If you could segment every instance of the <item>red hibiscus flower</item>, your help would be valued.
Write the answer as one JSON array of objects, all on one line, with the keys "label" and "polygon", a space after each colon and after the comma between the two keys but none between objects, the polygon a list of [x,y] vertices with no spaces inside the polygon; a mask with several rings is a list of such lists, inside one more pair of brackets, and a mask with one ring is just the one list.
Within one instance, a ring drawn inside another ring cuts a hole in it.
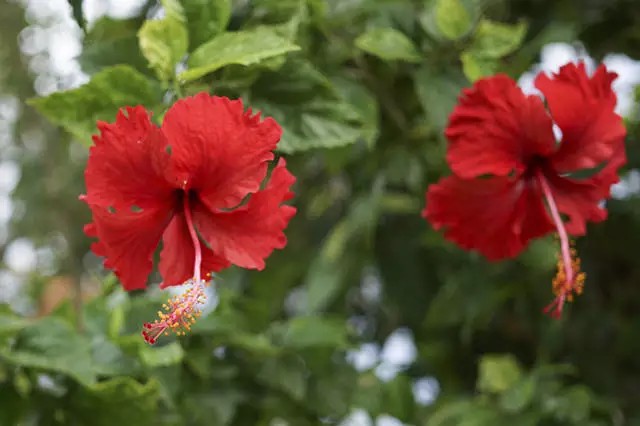
[{"label": "red hibiscus flower", "polygon": [[267,168],[282,132],[280,126],[271,118],[262,119],[245,110],[241,101],[201,94],[177,101],[168,111],[160,128],[151,123],[148,112],[142,107],[129,107],[119,112],[113,124],[98,122],[100,136],[94,136],[85,173],[87,194],[80,197],[92,210],[93,222],[85,227],[86,234],[99,240],[92,245],[93,252],[105,258],[104,266],[113,270],[126,290],[144,289],[153,265],[153,255],[161,239],[163,243],[158,269],[163,279],[161,287],[192,284],[186,293],[170,301],[159,322],[145,324],[143,335],[152,344],[164,331],[188,329],[204,297],[205,278],[231,265],[260,270],[265,266],[264,260],[274,249],[284,247],[287,239],[283,233],[296,208],[281,204],[293,196],[290,188],[296,179],[286,170],[284,159],[280,159],[263,190],[260,186],[266,177]]},{"label": "red hibiscus flower", "polygon": [[[557,317],[561,315],[563,304],[581,292],[585,276],[579,269],[579,260],[570,245],[569,235],[580,236],[586,233],[586,222],[602,222],[608,215],[601,201],[609,197],[611,185],[618,181],[618,169],[627,162],[624,147],[625,130],[621,117],[614,112],[616,97],[610,86],[616,75],[601,65],[590,78],[586,73],[584,63],[564,65],[558,73],[550,77],[542,73],[537,76],[534,84],[543,94],[548,106],[548,112],[539,96],[526,96],[508,76],[500,75],[480,80],[470,89],[465,89],[451,117],[445,134],[449,141],[447,160],[454,174],[429,187],[426,196],[427,203],[422,215],[437,229],[445,228],[445,237],[465,249],[478,251],[491,260],[511,258],[519,254],[531,240],[556,231],[561,243],[557,274],[552,285],[556,298],[546,311]],[[579,178],[574,172],[590,169],[591,177]],[[562,132],[559,142],[554,135],[554,122]]]}]

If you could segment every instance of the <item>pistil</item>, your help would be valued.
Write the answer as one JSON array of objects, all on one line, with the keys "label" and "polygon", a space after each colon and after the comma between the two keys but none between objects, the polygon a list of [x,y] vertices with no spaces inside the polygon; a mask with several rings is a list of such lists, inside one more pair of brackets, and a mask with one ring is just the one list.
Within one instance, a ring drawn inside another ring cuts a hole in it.
[{"label": "pistil", "polygon": [[193,277],[182,284],[188,287],[180,296],[175,296],[162,306],[165,311],[158,311],[158,318],[152,323],[144,323],[142,334],[146,342],[150,344],[155,344],[158,338],[163,334],[168,335],[170,331],[178,335],[185,335],[195,321],[201,314],[201,307],[206,301],[205,287],[209,284],[201,278],[201,271],[202,253],[199,239],[193,223],[192,215],[189,203],[189,196],[187,192],[183,196],[183,209],[188,229],[194,248],[194,266]]},{"label": "pistil", "polygon": [[580,271],[580,260],[577,256],[577,252],[572,246],[549,184],[541,171],[537,171],[537,179],[543,192],[545,198],[560,241],[560,252],[558,256],[557,273],[552,282],[553,291],[556,296],[554,300],[544,309],[544,312],[555,318],[560,318],[562,314],[564,303],[573,301],[574,295],[578,295],[582,293],[586,274]]}]

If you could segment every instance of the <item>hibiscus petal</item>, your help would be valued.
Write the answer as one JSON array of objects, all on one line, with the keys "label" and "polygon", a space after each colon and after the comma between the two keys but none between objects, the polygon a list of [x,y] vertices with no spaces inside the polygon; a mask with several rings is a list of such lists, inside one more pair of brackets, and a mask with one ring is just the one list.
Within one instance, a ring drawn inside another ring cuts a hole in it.
[{"label": "hibiscus petal", "polygon": [[586,221],[597,223],[605,220],[608,212],[600,202],[610,197],[610,187],[619,181],[618,171],[626,162],[626,156],[623,142],[619,143],[612,158],[603,169],[590,178],[580,180],[554,175],[547,176],[556,203],[559,211],[568,217],[565,226],[568,233],[575,236],[580,236],[586,234]]},{"label": "hibiscus petal", "polygon": [[572,63],[562,67],[558,73],[550,77],[542,73],[536,78],[535,85],[544,94],[553,118],[563,132],[562,141],[558,150],[551,160],[556,172],[563,173],[596,167],[612,156],[618,143],[624,139],[626,132],[621,117],[615,113],[616,96],[611,87],[612,82],[618,75],[607,71],[604,65],[599,66],[592,78],[588,77],[583,62],[577,65]]},{"label": "hibiscus petal", "polygon": [[169,158],[165,150],[166,142],[159,130],[149,121],[149,116],[143,107],[126,107],[127,116],[121,109],[118,113],[114,124],[99,122],[98,127],[101,134],[93,137],[94,143],[90,150],[85,174],[87,193],[84,199],[88,204],[118,208],[129,208],[136,206],[143,209],[156,207],[172,195],[173,190],[163,177]]},{"label": "hibiscus petal", "polygon": [[98,241],[92,244],[92,249],[96,255],[105,257],[104,266],[109,269],[113,269],[126,291],[146,288],[147,275],[151,272],[153,254],[160,240],[162,233],[169,222],[173,213],[170,205],[165,205],[158,208],[151,208],[133,212],[128,209],[114,211],[97,205],[90,205],[93,215],[93,222],[85,227],[85,232],[88,236],[97,237]]},{"label": "hibiscus petal", "polygon": [[461,178],[471,178],[486,174],[505,176],[515,171],[519,173],[525,169],[526,162],[533,156],[546,156],[551,154],[555,148],[551,119],[547,114],[540,98],[533,96],[525,96],[512,79],[504,75],[498,75],[493,77],[479,80],[472,88],[464,90],[458,104],[451,115],[445,134],[449,141],[447,160],[453,172]]},{"label": "hibiscus petal", "polygon": [[247,194],[258,191],[261,183],[265,178],[268,164],[274,157],[273,152],[281,136],[281,128],[271,117],[261,121],[259,114],[252,115],[251,110],[245,111],[241,100],[231,100],[202,93],[195,96],[180,100],[171,107],[164,118],[162,130],[171,144],[171,169],[168,174],[168,179],[177,187],[197,190],[202,200],[211,209],[236,207]]},{"label": "hibiscus petal", "polygon": [[445,237],[467,250],[475,249],[491,260],[498,260],[514,257],[520,253],[532,239],[545,235],[555,229],[542,202],[542,195],[532,181],[528,182],[500,177],[481,179],[465,180],[453,175],[442,179],[429,187],[426,195],[427,203],[422,215],[437,229],[445,228]]},{"label": "hibiscus petal", "polygon": [[[171,222],[165,231],[163,237],[163,247],[160,258],[159,269],[163,281],[160,287],[165,288],[171,286],[180,285],[189,279],[193,277],[194,269],[195,250],[190,236],[185,217],[183,212],[175,215]],[[202,252],[201,275],[203,279],[207,279],[207,274],[211,272],[217,272],[230,266],[230,263],[225,259],[215,254],[203,244],[199,244]]]},{"label": "hibiscus petal", "polygon": [[252,195],[247,204],[230,212],[214,211],[199,203],[194,207],[194,219],[197,228],[214,252],[220,255],[236,265],[246,268],[262,270],[265,266],[264,259],[269,256],[274,249],[283,248],[286,244],[286,238],[283,232],[289,221],[294,215],[296,211],[294,207],[280,204],[294,196],[289,187],[295,182],[295,178],[287,171],[284,159],[280,159],[273,172],[266,188]]}]

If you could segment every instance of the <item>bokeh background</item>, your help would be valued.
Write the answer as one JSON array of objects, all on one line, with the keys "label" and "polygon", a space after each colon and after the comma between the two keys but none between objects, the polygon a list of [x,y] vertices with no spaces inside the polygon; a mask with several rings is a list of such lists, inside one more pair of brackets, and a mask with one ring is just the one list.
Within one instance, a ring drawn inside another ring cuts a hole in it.
[{"label": "bokeh background", "polygon": [[[0,425],[245,425],[296,426],[328,424],[347,426],[640,425],[640,267],[637,262],[640,239],[640,188],[637,93],[640,71],[640,12],[635,0],[345,0],[0,0]],[[256,273],[233,268],[216,277],[204,315],[192,334],[180,339],[169,337],[151,348],[138,336],[142,322],[150,320],[168,293],[157,290],[158,276],[153,274],[149,291],[126,295],[89,249],[90,241],[81,231],[90,214],[77,198],[83,191],[83,171],[96,119],[112,121],[119,106],[144,103],[159,119],[176,97],[201,91],[241,98],[284,125],[282,152],[298,178],[295,201],[298,213],[288,229],[289,245],[269,258],[266,271]],[[442,131],[460,90],[481,76],[505,71],[530,94],[534,76],[580,59],[592,70],[601,61],[620,75],[614,86],[628,130],[628,164],[607,203],[610,219],[594,226],[576,243],[587,275],[585,291],[557,322],[541,313],[551,299],[550,282],[555,270],[556,243],[552,237],[538,240],[516,260],[494,263],[449,244],[420,217],[426,186],[448,173]],[[179,74],[230,56],[255,55],[247,67],[229,62],[194,79],[181,79]],[[156,57],[138,46],[145,37],[164,53],[177,48],[166,40],[189,40],[175,60]],[[273,37],[218,38],[229,32],[251,32],[264,27]],[[151,20],[172,31],[140,31]],[[272,57],[256,55],[273,47],[260,42],[276,44]]]}]

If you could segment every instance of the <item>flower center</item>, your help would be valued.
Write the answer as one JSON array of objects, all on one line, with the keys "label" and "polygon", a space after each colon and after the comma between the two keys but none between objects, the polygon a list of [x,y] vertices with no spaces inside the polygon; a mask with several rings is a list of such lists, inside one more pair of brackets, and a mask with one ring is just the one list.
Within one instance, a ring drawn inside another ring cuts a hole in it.
[{"label": "flower center", "polygon": [[536,176],[541,187],[558,234],[560,242],[560,253],[558,254],[557,273],[552,282],[552,287],[555,298],[543,311],[555,318],[560,318],[562,314],[564,303],[573,301],[574,295],[578,295],[582,293],[586,274],[580,271],[580,260],[575,249],[572,245],[567,233],[556,203],[551,189],[542,171],[537,169]]},{"label": "flower center", "polygon": [[209,283],[201,278],[202,253],[199,239],[193,223],[192,213],[190,207],[190,192],[183,192],[182,196],[183,202],[183,209],[190,236],[195,251],[193,277],[182,284],[188,288],[180,295],[172,298],[163,306],[164,311],[158,311],[158,318],[152,323],[147,322],[143,324],[142,336],[148,344],[154,344],[162,334],[168,335],[170,331],[178,335],[183,335],[190,330],[191,326],[201,314],[201,307],[206,300],[205,288]]}]

